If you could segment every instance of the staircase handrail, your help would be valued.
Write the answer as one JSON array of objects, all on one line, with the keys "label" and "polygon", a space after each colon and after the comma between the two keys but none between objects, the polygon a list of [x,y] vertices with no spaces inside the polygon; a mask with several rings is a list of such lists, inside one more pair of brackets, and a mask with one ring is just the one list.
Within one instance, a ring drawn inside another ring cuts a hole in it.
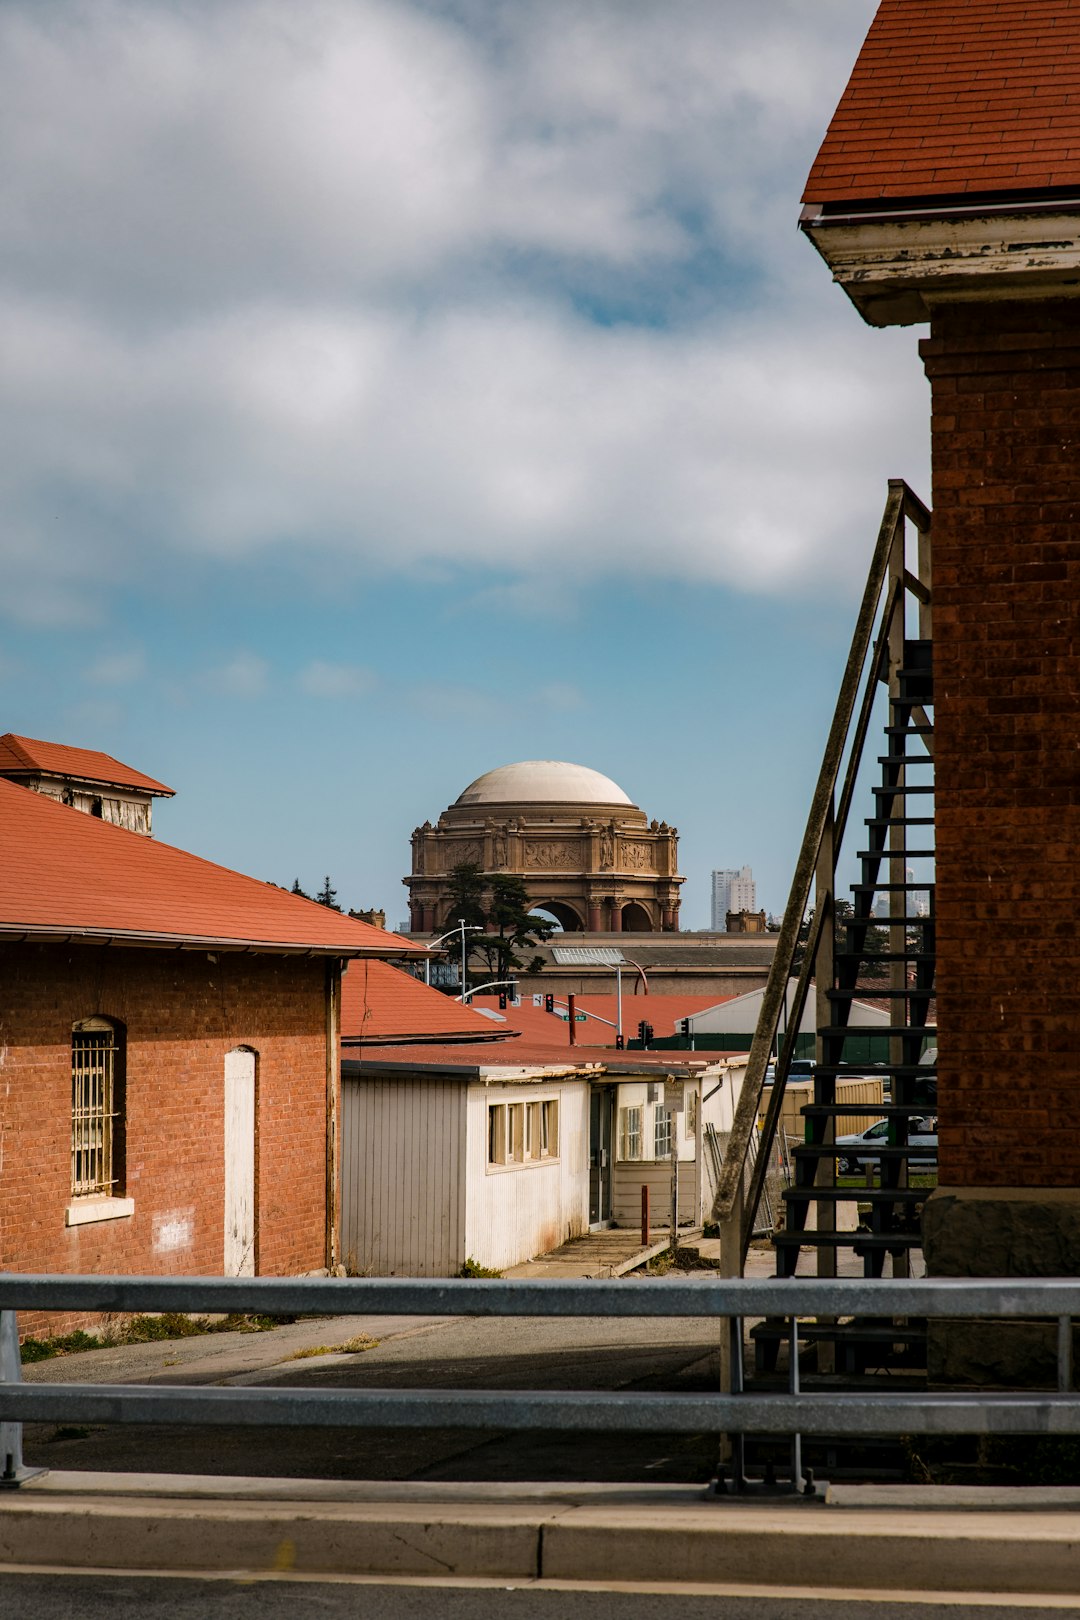
[{"label": "staircase handrail", "polygon": [[[825,837],[831,823],[834,847],[842,840],[855,788],[855,780],[883,663],[887,665],[890,623],[906,587],[922,600],[923,583],[903,570],[877,618],[895,545],[902,544],[905,519],[925,534],[931,526],[931,512],[903,479],[888,479],[889,490],[807,822],[723,1162],[712,1214],[721,1225],[729,1225],[738,1214],[740,1265],[745,1258],[783,1104],[789,1070],[814,969],[817,948],[828,910],[825,904],[816,905],[791,1005],[786,995]],[[749,1187],[745,1187],[746,1167],[761,1106],[767,1069],[785,1008],[787,1020]],[[838,805],[835,791],[858,702],[858,716]]]}]

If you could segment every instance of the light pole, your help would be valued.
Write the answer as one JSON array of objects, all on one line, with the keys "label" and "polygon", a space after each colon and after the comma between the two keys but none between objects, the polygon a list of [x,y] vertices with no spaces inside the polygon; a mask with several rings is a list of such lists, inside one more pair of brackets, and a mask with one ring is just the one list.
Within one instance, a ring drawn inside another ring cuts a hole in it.
[{"label": "light pole", "polygon": [[[466,925],[462,918],[458,923],[449,931],[429,942],[428,950],[431,950],[453,935],[460,932],[461,964],[461,985],[463,992],[465,987],[466,955],[465,933],[484,930],[482,925]],[[425,959],[425,984],[430,985],[430,956]]]}]

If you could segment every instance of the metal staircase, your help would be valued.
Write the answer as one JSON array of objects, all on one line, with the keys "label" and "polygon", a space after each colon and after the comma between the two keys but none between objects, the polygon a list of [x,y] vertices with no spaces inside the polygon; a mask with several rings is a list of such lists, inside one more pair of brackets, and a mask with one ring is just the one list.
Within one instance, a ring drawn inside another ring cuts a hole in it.
[{"label": "metal staircase", "polygon": [[[815,995],[817,1046],[813,1103],[803,1108],[805,1140],[793,1148],[794,1184],[784,1192],[785,1224],[775,1236],[778,1275],[793,1276],[804,1252],[815,1253],[817,1275],[836,1276],[839,1252],[855,1252],[867,1277],[882,1277],[888,1257],[893,1276],[909,1275],[912,1255],[920,1246],[919,1211],[927,1191],[909,1183],[909,1122],[937,1112],[933,1012],[935,943],[933,905],[933,703],[930,513],[902,480],[892,480],[883,518],[720,1180],[714,1211],[725,1242],[725,1271],[741,1271],[761,1198],[797,1034],[810,993]],[[853,1002],[867,997],[888,1002],[889,1024],[873,1031],[888,1038],[888,1061],[869,1071],[884,1081],[885,1105],[837,1100],[842,1080],[869,1070],[850,1055],[868,1028],[851,1024]],[[890,1123],[872,1186],[838,1178],[835,1141],[846,1121],[870,1111]],[[857,850],[861,881],[851,887],[851,903],[837,901],[837,871],[853,802],[865,789],[867,741],[876,728],[885,740],[874,775],[864,847]],[[842,1336],[835,1324],[824,1321],[801,1335],[834,1342]],[[906,1328],[866,1323],[871,1338],[911,1337]],[[773,1087],[763,1080],[783,1022]],[[859,1219],[837,1219],[855,1205]],[[759,1139],[757,1116],[768,1098]],[[887,950],[879,949],[882,927],[887,931]]]},{"label": "metal staircase", "polygon": [[[813,1105],[804,1108],[805,1142],[792,1148],[795,1186],[785,1190],[786,1224],[775,1236],[779,1275],[792,1276],[804,1248],[851,1249],[861,1258],[865,1277],[882,1276],[887,1255],[892,1257],[892,1275],[907,1275],[910,1252],[920,1247],[919,1217],[926,1190],[909,1184],[909,1122],[936,1114],[936,1072],[923,1058],[937,1031],[928,1022],[934,995],[935,931],[932,882],[915,876],[909,861],[933,861],[932,661],[930,640],[904,640],[901,663],[889,679],[887,752],[879,756],[880,782],[872,788],[875,814],[867,818],[867,847],[858,851],[862,881],[852,886],[852,912],[834,923],[832,960],[814,964],[829,1009],[827,1022],[818,1029]],[[860,996],[886,1000],[890,1008],[888,1061],[871,1071],[882,1078],[887,1101],[874,1111],[889,1122],[887,1139],[874,1150],[879,1169],[860,1187],[837,1182],[834,1137],[843,1134],[845,1120],[868,1114],[867,1103],[837,1101],[837,1082],[866,1068],[846,1057],[850,1041],[866,1034],[849,1023],[853,1002]],[[807,1228],[813,1204],[834,1210],[854,1204],[862,1218],[840,1231],[826,1220]],[[879,931],[879,900],[887,900],[888,950],[867,950]],[[887,971],[887,986],[865,978],[867,971]],[[914,900],[925,894],[925,909]]]}]

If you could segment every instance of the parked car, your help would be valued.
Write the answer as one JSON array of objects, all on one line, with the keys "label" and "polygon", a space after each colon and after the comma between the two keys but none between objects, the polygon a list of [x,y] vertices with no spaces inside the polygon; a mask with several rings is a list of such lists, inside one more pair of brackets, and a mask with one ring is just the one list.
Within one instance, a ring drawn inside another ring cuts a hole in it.
[{"label": "parked car", "polygon": [[[890,1121],[882,1119],[861,1132],[837,1137],[835,1143],[839,1168],[843,1174],[856,1174],[867,1165],[880,1163],[880,1155],[874,1149],[889,1145]],[[924,1168],[936,1166],[938,1143],[936,1117],[914,1117],[909,1118],[908,1131],[909,1162],[913,1167]]]},{"label": "parked car", "polygon": [[[805,1059],[793,1059],[789,1067],[788,1076],[789,1080],[795,1080],[804,1081],[813,1078],[815,1066],[813,1060]],[[775,1078],[775,1063],[770,1063],[767,1068],[764,1080],[766,1086],[773,1085]]]}]

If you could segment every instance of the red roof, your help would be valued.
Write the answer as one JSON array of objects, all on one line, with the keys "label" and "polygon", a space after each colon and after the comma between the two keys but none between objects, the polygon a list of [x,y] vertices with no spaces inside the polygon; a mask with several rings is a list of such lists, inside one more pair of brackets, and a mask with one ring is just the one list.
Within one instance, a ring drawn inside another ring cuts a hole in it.
[{"label": "red roof", "polygon": [[158,796],[174,796],[174,790],[102,752],[32,739],[10,733],[0,736],[0,776],[21,776],[42,774],[69,777],[98,784],[136,789]]},{"label": "red roof", "polygon": [[381,961],[367,960],[354,964],[342,977],[341,1034],[343,1041],[355,1040],[370,1044],[396,1044],[415,1041],[488,1042],[506,1040],[516,1033],[423,983],[401,969]]},{"label": "red roof", "polygon": [[866,202],[879,198],[935,199],[962,194],[1027,192],[1080,185],[1080,7],[1075,0],[882,0],[808,180],[803,200],[812,204]]},{"label": "red roof", "polygon": [[355,1062],[370,1070],[389,1068],[416,1069],[431,1068],[456,1070],[466,1075],[479,1070],[506,1069],[579,1069],[620,1077],[651,1073],[698,1071],[709,1066],[730,1061],[736,1054],[715,1052],[670,1051],[618,1052],[610,1047],[565,1047],[557,1050],[525,1039],[506,1045],[485,1046],[418,1044],[411,1046],[380,1047],[375,1050],[342,1048],[342,1063]]},{"label": "red roof", "polygon": [[[623,1031],[626,1039],[636,1039],[639,1022],[644,1019],[652,1024],[655,1036],[665,1038],[677,1034],[679,1021],[732,998],[708,994],[652,994],[636,997],[623,991]],[[523,996],[520,1006],[499,1009],[497,995],[472,997],[472,1007],[498,1011],[503,1022],[496,1027],[519,1032],[533,1045],[566,1049],[569,1045],[569,1027],[566,1018],[534,1006],[531,994]],[[589,993],[575,996],[575,1012],[600,1015],[576,1024],[578,1042],[598,1047],[613,1047],[615,1039],[616,995]],[[556,1006],[565,1016],[567,996],[561,992],[555,995]]]},{"label": "red roof", "polygon": [[198,945],[349,956],[414,954],[423,947],[288,892],[83,813],[0,778],[0,937],[105,940],[113,943]]}]

